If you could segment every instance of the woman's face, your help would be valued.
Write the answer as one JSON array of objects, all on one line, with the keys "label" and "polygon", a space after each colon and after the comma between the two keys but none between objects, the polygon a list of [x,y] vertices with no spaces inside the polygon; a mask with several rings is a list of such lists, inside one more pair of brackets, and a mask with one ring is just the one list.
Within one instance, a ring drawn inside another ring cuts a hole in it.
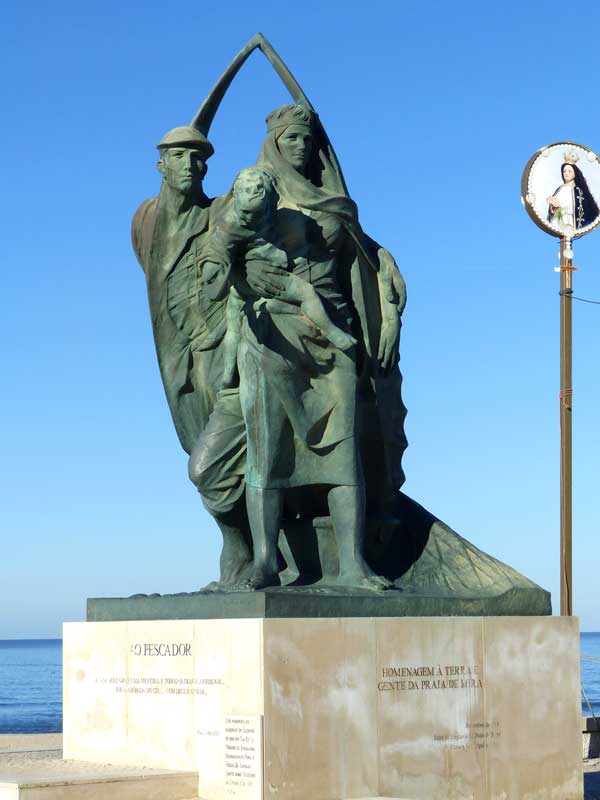
[{"label": "woman's face", "polygon": [[574,180],[575,176],[575,172],[572,166],[567,163],[563,168],[563,178],[564,182],[568,182]]},{"label": "woman's face", "polygon": [[278,146],[281,153],[286,160],[293,168],[299,172],[304,172],[313,151],[313,137],[306,127],[299,125],[291,125],[285,129],[278,140]]}]

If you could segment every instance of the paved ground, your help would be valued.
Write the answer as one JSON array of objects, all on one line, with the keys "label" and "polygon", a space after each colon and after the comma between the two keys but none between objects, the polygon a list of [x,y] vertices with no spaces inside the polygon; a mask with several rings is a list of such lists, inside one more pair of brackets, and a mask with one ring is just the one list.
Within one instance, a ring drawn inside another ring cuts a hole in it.
[{"label": "paved ground", "polygon": [[62,734],[51,733],[53,734],[0,734],[0,753],[21,750],[28,750],[32,751],[39,750],[60,750],[62,747]]}]

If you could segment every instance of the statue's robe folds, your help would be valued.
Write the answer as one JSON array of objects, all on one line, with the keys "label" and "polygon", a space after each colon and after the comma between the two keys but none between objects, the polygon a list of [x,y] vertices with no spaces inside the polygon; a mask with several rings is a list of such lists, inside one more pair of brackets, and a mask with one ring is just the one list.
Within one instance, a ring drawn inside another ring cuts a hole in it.
[{"label": "statue's robe folds", "polygon": [[212,204],[192,206],[174,219],[168,216],[160,195],[142,203],[132,220],[133,248],[146,276],[150,313],[159,367],[172,418],[182,447],[189,455],[193,451],[201,434],[206,431],[209,446],[204,457],[204,479],[201,495],[211,513],[221,513],[230,510],[244,493],[245,430],[239,404],[239,393],[229,392],[218,405],[218,411],[214,413],[223,373],[223,355],[222,342],[225,329],[225,301],[203,302],[197,264],[209,222]]},{"label": "statue's robe folds", "polygon": [[[322,392],[314,391],[316,400],[310,432],[311,440],[320,434],[319,448],[324,454],[327,443],[340,449],[340,458],[330,460],[342,478],[352,471],[339,469],[339,461],[357,458],[365,481],[369,515],[391,514],[404,481],[402,459],[407,443],[404,431],[405,410],[401,393],[402,378],[397,365],[383,371],[378,360],[378,351],[383,328],[379,281],[379,245],[365,235],[359,223],[356,205],[349,195],[325,130],[316,116],[311,131],[313,143],[310,159],[304,172],[298,172],[278,148],[283,126],[268,128],[256,165],[273,176],[279,199],[280,239],[293,241],[295,237],[286,228],[286,208],[290,230],[294,224],[294,216],[303,218],[307,252],[294,252],[293,245],[287,249],[290,256],[304,256],[305,268],[301,259],[294,258],[295,268],[315,287],[328,311],[335,315],[341,299],[350,317],[351,331],[357,341],[356,352],[352,355],[355,381],[331,381],[331,390],[325,384]],[[330,347],[333,376],[339,361],[339,375],[343,377],[345,359]],[[323,466],[320,481],[326,484],[353,483],[351,473],[343,480],[328,480],[328,470]],[[351,434],[355,453],[341,443]],[[339,327],[345,328],[344,319],[333,319]],[[283,401],[286,406],[292,406],[293,395]],[[330,408],[325,400],[328,390],[331,397]],[[345,396],[336,396],[336,388],[344,392]],[[310,347],[301,343],[295,350]],[[312,380],[316,390],[319,381]]]}]

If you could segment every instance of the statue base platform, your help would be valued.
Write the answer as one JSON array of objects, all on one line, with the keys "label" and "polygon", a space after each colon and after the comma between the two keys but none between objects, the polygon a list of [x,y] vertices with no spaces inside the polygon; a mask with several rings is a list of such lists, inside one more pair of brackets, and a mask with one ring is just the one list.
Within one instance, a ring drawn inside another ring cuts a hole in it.
[{"label": "statue base platform", "polygon": [[200,800],[343,800],[373,798],[505,800],[511,798],[579,800],[583,797],[578,620],[571,618],[537,617],[408,617],[330,618],[276,618],[66,623],[64,627],[64,757],[92,762],[198,772]]},{"label": "statue base platform", "polygon": [[538,587],[511,587],[498,594],[468,597],[438,592],[395,590],[380,592],[319,587],[291,587],[287,586],[255,592],[229,592],[221,591],[166,595],[144,595],[125,598],[89,598],[87,605],[87,619],[91,622],[107,621],[260,618],[308,618],[462,616],[544,615],[550,613],[550,598],[548,593]]}]

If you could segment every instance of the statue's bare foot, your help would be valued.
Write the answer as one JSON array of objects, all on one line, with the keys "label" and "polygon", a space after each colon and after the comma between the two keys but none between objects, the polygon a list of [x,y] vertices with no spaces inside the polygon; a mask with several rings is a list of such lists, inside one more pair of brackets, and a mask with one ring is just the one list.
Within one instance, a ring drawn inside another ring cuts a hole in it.
[{"label": "statue's bare foot", "polygon": [[218,583],[219,587],[225,589],[233,586],[237,586],[243,579],[247,577],[252,565],[252,560],[249,558],[238,558],[234,559],[221,560],[221,574]]},{"label": "statue's bare foot", "polygon": [[213,581],[206,585],[207,586],[202,587],[197,591],[201,592],[216,592],[223,588],[222,587],[220,581]]},{"label": "statue's bare foot", "polygon": [[381,591],[389,589],[393,587],[392,582],[386,578],[378,575],[373,572],[363,559],[353,565],[350,569],[341,571],[336,582],[340,585],[348,587],[369,589],[375,591]]},{"label": "statue's bare foot", "polygon": [[238,591],[244,590],[241,584],[250,572],[252,565],[252,560],[247,558],[229,559],[221,559],[221,573],[218,581],[213,581],[199,590],[203,592]]},{"label": "statue's bare foot", "polygon": [[351,348],[356,345],[357,341],[354,337],[332,324],[329,329],[324,332],[328,340],[335,346],[343,351],[349,350]]},{"label": "statue's bare foot", "polygon": [[248,577],[242,580],[238,581],[234,587],[236,591],[255,591],[267,588],[271,586],[281,586],[278,573],[264,566],[255,566]]}]

